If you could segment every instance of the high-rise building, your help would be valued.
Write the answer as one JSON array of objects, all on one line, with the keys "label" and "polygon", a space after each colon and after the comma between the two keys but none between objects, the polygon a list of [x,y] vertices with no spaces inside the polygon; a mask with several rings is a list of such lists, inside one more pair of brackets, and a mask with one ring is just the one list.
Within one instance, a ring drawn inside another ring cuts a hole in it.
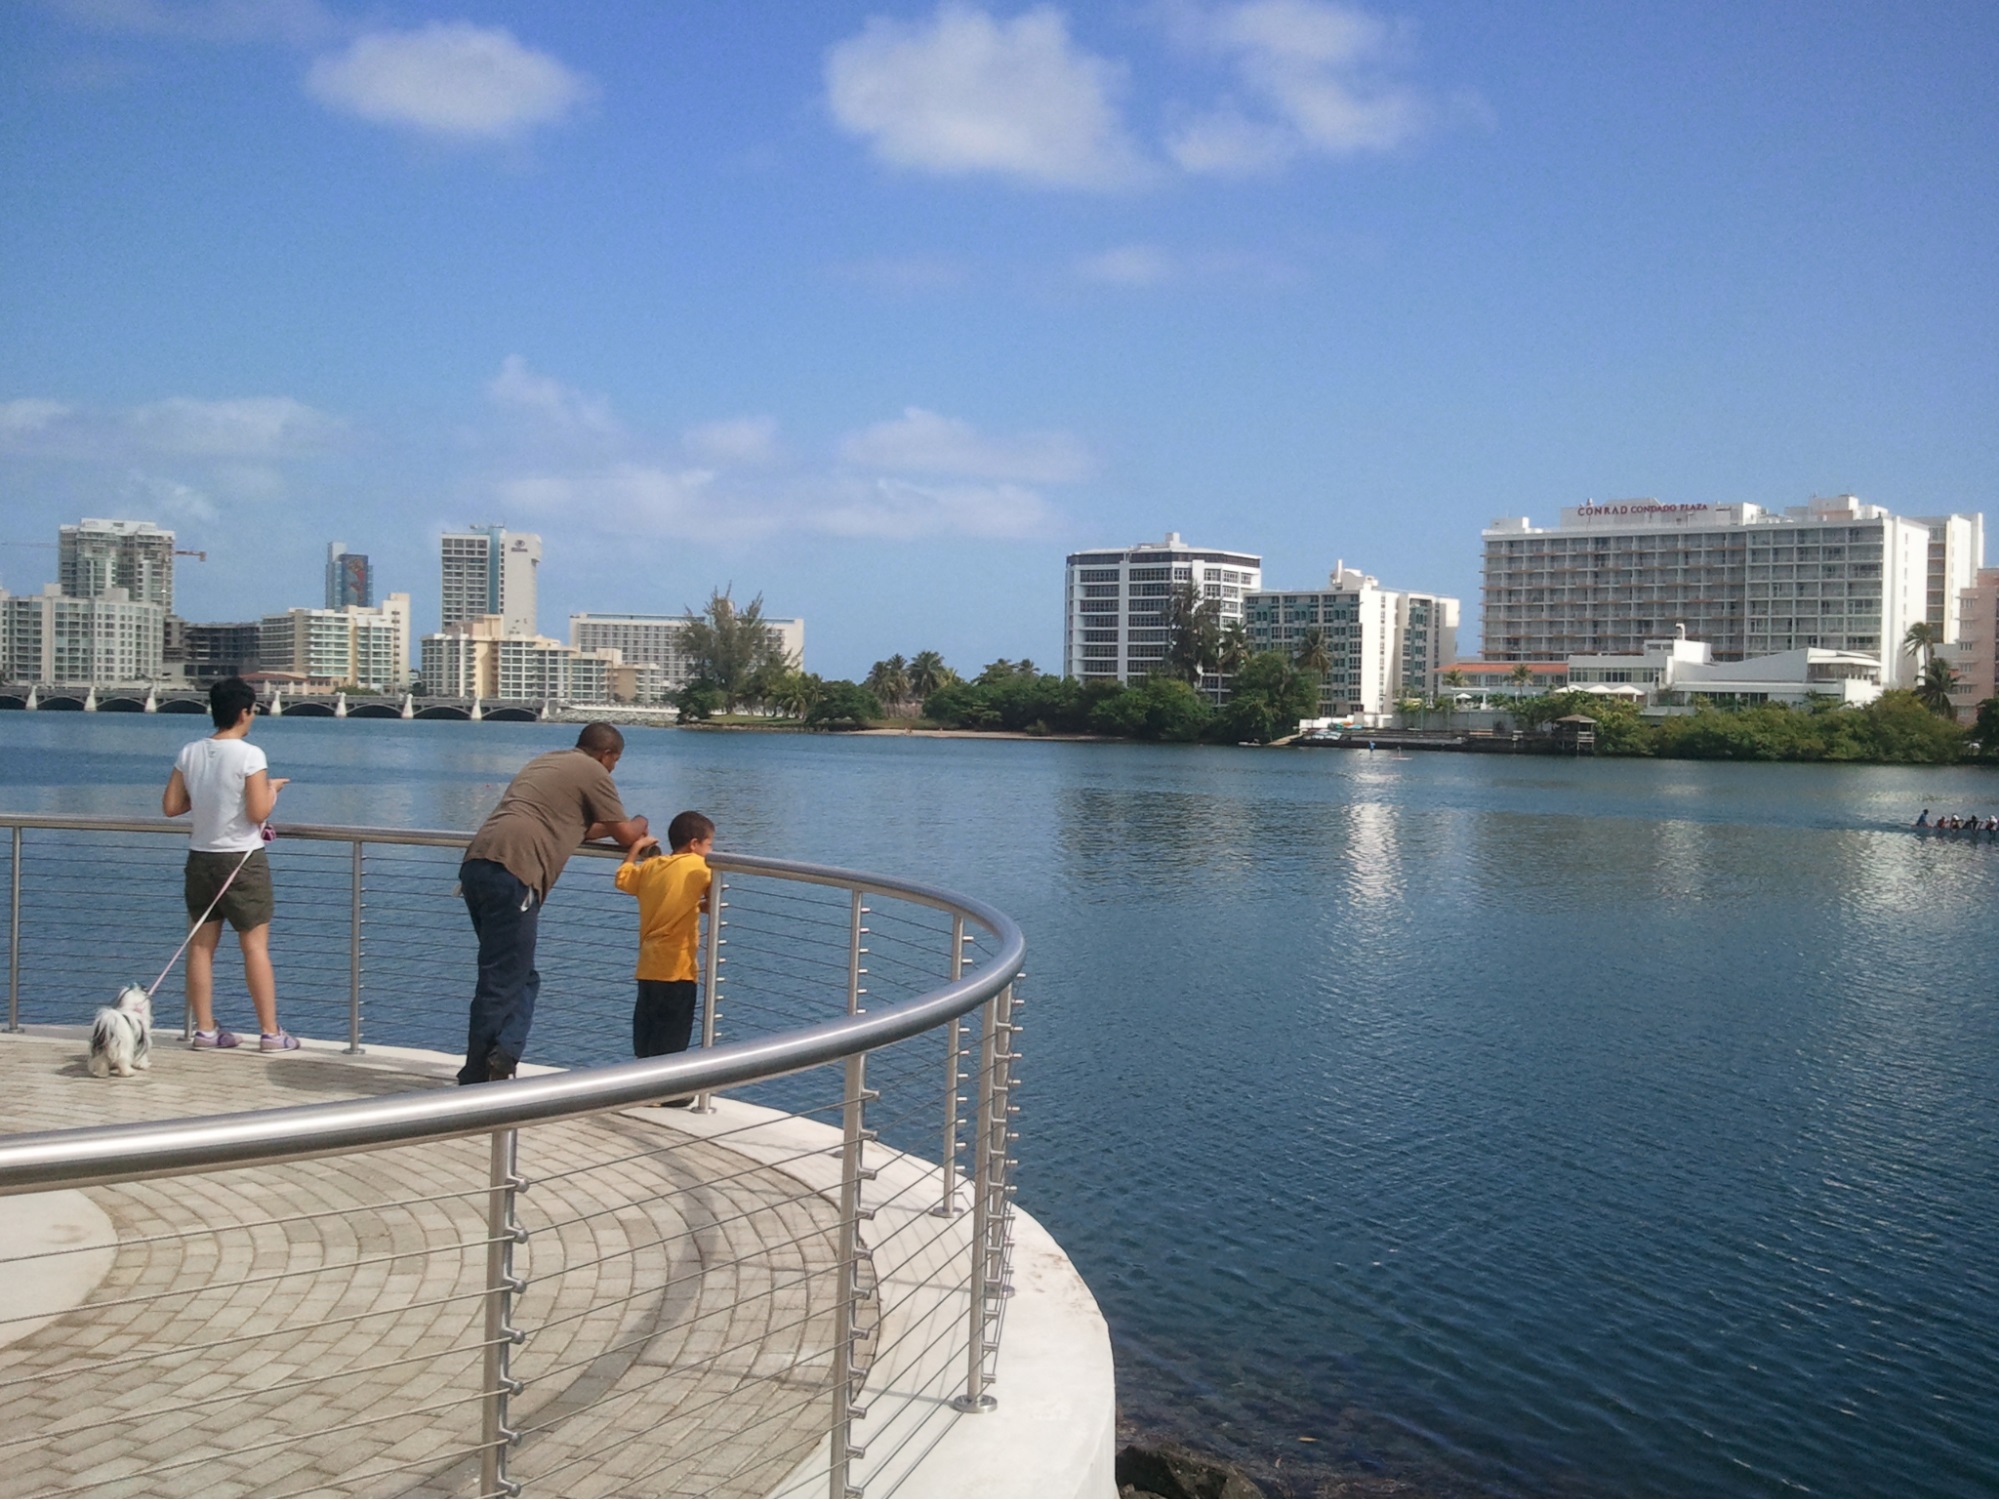
[{"label": "high-rise building", "polygon": [[[676,692],[694,680],[698,670],[686,650],[687,629],[697,619],[693,615],[576,613],[570,616],[570,645],[580,650],[616,650],[627,665],[649,664],[658,667],[661,691]],[[766,618],[763,623],[775,630],[781,650],[792,670],[803,670],[806,631],[802,618]]]},{"label": "high-rise building", "polygon": [[1887,686],[1908,686],[1919,668],[1901,646],[1910,625],[1933,618],[1948,638],[1957,606],[1946,583],[1961,576],[1967,585],[1982,562],[1982,517],[1956,516],[1932,520],[1903,518],[1847,495],[1774,513],[1753,504],[1719,505],[1621,501],[1565,509],[1556,527],[1537,528],[1524,518],[1498,520],[1483,533],[1483,656],[1490,661],[1553,662],[1579,655],[1633,653],[1684,625],[1688,638],[1709,643],[1716,661],[1733,661],[1803,648],[1867,654],[1880,661]]},{"label": "high-rise building", "polygon": [[175,534],[147,522],[87,518],[78,524],[59,527],[58,585],[60,595],[78,599],[103,598],[113,589],[123,589],[130,602],[155,604],[172,611]]},{"label": "high-rise building", "polygon": [[256,652],[262,672],[288,674],[308,685],[327,688],[352,687],[365,691],[384,692],[402,687],[408,679],[409,595],[391,593],[379,610],[350,606],[339,609],[296,608],[262,619]]},{"label": "high-rise building", "polygon": [[[1173,636],[1173,591],[1191,585],[1200,601],[1216,603],[1223,624],[1243,618],[1243,598],[1261,586],[1261,557],[1255,554],[1188,547],[1177,532],[1168,532],[1163,542],[1142,543],[1130,548],[1079,552],[1067,556],[1063,674],[1077,679],[1129,681],[1160,669]],[[1203,686],[1214,692],[1219,679],[1210,678]]]},{"label": "high-rise building", "polygon": [[373,606],[373,587],[372,568],[368,555],[348,552],[343,542],[329,543],[325,572],[324,606],[329,609],[342,609],[351,605],[366,608]]},{"label": "high-rise building", "polygon": [[1245,598],[1245,629],[1253,651],[1277,650],[1295,656],[1309,632],[1317,632],[1331,662],[1321,679],[1320,713],[1329,717],[1388,714],[1402,698],[1434,699],[1440,674],[1455,658],[1460,601],[1449,596],[1381,588],[1378,579],[1340,563],[1334,568],[1324,589],[1297,591],[1256,590]]},{"label": "high-rise building", "polygon": [[59,584],[50,584],[38,595],[0,597],[0,656],[4,656],[4,680],[60,684],[135,684],[151,682],[161,677],[165,608],[156,602],[131,600],[122,586],[111,586],[90,597],[67,597]]},{"label": "high-rise building", "polygon": [[494,526],[443,535],[441,547],[441,627],[446,630],[459,623],[486,615],[500,615],[506,634],[535,635],[537,630],[537,575],[542,543],[538,534],[513,532]]}]

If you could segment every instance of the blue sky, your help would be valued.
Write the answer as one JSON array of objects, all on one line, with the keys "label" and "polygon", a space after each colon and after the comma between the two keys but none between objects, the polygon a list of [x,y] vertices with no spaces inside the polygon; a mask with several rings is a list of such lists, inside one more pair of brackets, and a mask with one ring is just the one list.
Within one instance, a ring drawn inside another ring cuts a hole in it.
[{"label": "blue sky", "polygon": [[1262,552],[1271,584],[1310,586],[1341,558],[1395,585],[1459,593],[1476,644],[1479,530],[1493,518],[1615,497],[1781,505],[1846,491],[1910,514],[1984,508],[1998,462],[1999,8],[1988,4],[1335,4],[1312,0],[1054,5],[843,3],[344,4],[339,0],[60,0],[0,8],[0,584],[31,591],[53,574],[54,527],[85,514],[157,519],[210,556],[181,570],[182,613],[228,619],[318,600],[324,543],[344,539],[435,628],[437,533],[488,521],[543,533],[541,628],[563,635],[570,610],[678,609],[723,583],[807,621],[811,669],[857,676],[875,657],[936,647],[963,669],[998,656],[1058,659],[1063,553],[1163,535]]}]

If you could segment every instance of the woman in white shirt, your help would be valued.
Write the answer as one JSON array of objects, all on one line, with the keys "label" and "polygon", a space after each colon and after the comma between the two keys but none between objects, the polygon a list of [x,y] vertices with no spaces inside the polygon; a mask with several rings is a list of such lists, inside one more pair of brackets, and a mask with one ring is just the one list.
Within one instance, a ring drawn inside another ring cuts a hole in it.
[{"label": "woman in white shirt", "polygon": [[274,971],[267,947],[274,900],[262,829],[287,778],[270,778],[264,753],[247,739],[255,714],[256,690],[234,676],[217,683],[210,690],[210,711],[217,732],[182,748],[161,802],[166,816],[194,815],[183,889],[191,923],[209,914],[194,936],[187,953],[186,992],[196,1023],[192,1044],[196,1049],[238,1047],[240,1038],[217,1024],[212,1009],[214,960],[225,917],[237,931],[243,955],[246,981],[261,1030],[260,1051],[295,1051],[300,1044],[277,1023]]}]

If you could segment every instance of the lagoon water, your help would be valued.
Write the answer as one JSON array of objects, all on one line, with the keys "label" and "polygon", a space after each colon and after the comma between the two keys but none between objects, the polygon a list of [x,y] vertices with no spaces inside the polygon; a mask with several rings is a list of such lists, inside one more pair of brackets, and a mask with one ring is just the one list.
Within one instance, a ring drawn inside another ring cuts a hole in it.
[{"label": "lagoon water", "polygon": [[[708,810],[726,847],[910,874],[988,898],[1022,920],[1031,944],[1021,1200],[1058,1235],[1112,1322],[1126,1417],[1240,1457],[1269,1481],[1295,1489],[1544,1493],[1992,1494],[1999,1480],[1999,845],[1914,836],[1903,826],[1921,806],[1999,813],[1999,775],[1977,770],[1715,765],[635,731],[618,779],[635,811]],[[570,737],[561,727],[282,719],[258,724],[292,820],[469,828],[523,759]],[[201,730],[196,719],[0,713],[0,808],[150,813],[175,746]]]}]

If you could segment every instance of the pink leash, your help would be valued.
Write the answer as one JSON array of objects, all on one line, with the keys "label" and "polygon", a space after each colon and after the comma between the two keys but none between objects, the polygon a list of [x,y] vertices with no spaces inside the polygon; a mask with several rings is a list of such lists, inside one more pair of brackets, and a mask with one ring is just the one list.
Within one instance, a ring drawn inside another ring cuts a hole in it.
[{"label": "pink leash", "polygon": [[[187,935],[146,993],[149,1001],[187,949],[196,933],[205,925],[250,857],[260,849],[254,848],[246,852],[227,878],[208,907],[190,928]],[[275,833],[267,823],[261,830],[264,842],[270,842]]]}]

